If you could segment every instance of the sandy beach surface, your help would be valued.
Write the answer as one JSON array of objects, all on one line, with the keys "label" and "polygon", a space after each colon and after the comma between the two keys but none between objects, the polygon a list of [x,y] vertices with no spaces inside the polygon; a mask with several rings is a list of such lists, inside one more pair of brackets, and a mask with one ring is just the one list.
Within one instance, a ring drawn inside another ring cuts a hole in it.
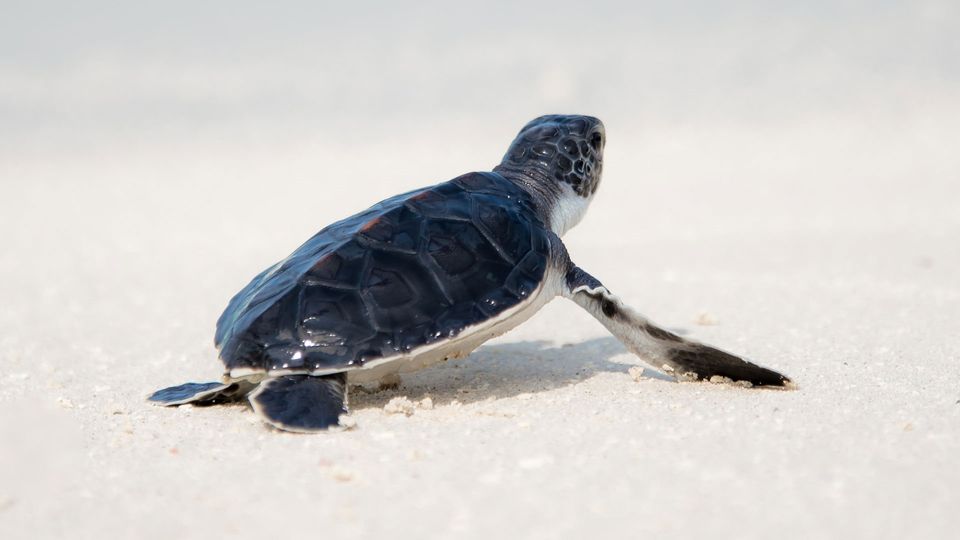
[{"label": "sandy beach surface", "polygon": [[[2,38],[11,53],[0,67],[0,437],[0,536],[7,538],[448,538],[956,538],[960,492],[960,74],[956,7],[930,1],[832,13],[772,13],[751,4],[728,13],[664,9],[625,13],[605,4],[573,40],[575,23],[557,13],[529,27],[534,9],[504,23],[487,11],[392,13],[406,24],[364,23],[366,14],[284,11],[266,20],[271,40],[254,32],[265,14],[242,8],[229,23],[201,10],[174,40],[175,18],[118,7],[110,16],[49,19],[23,6],[22,26],[45,21],[48,43],[7,21]],[[629,303],[669,329],[736,352],[790,375],[800,386],[793,392],[676,382],[634,357],[576,305],[559,298],[522,326],[464,358],[408,376],[397,389],[350,395],[354,430],[309,437],[267,430],[245,405],[170,409],[148,406],[143,397],[161,386],[216,379],[221,372],[212,341],[214,322],[232,294],[323,226],[390,195],[495,165],[523,122],[549,111],[601,116],[608,132],[604,180],[586,220],[564,238],[574,259]]]}]

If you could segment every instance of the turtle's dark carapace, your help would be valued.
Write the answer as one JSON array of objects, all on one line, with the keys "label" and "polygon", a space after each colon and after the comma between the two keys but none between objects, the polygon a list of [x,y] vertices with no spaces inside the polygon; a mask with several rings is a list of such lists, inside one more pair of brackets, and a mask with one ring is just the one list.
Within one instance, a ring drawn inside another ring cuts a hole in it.
[{"label": "turtle's dark carapace", "polygon": [[296,371],[341,370],[361,367],[365,361],[397,355],[440,339],[447,339],[524,301],[541,284],[549,257],[548,233],[534,210],[530,195],[497,173],[470,173],[445,183],[386,200],[364,212],[331,225],[307,241],[283,261],[260,274],[233,298],[218,322],[217,340],[226,369],[241,367],[270,370],[286,369]]}]

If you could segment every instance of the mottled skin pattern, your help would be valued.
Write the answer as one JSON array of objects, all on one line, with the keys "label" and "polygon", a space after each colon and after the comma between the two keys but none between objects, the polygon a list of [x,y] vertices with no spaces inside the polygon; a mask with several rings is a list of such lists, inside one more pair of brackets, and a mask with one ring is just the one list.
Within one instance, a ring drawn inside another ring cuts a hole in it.
[{"label": "mottled skin pattern", "polygon": [[404,366],[414,370],[452,356],[462,355],[525,320],[557,295],[571,299],[597,319],[633,353],[684,380],[710,380],[762,386],[791,386],[787,377],[720,350],[674,334],[653,324],[618,298],[597,279],[573,263],[560,237],[581,220],[600,183],[606,130],[597,118],[575,115],[547,115],[524,125],[495,171],[470,173],[441,184],[394,197],[323,229],[284,260],[257,276],[231,300],[218,322],[215,340],[227,372],[221,383],[189,383],[156,391],[149,399],[164,405],[207,404],[246,398],[264,421],[279,429],[306,432],[342,427],[340,416],[347,412],[348,376],[390,377]]},{"label": "mottled skin pattern", "polygon": [[551,180],[569,185],[580,196],[589,197],[597,190],[602,169],[601,155],[604,142],[603,134],[589,116],[568,120],[562,115],[548,115],[534,120],[525,126],[508,150],[501,165],[496,170],[522,173],[533,170],[543,171]]},{"label": "mottled skin pattern", "polygon": [[491,318],[525,300],[542,282],[549,255],[548,233],[536,212],[530,195],[497,173],[470,173],[448,182],[381,202],[370,210],[328,226],[276,266],[258,276],[232,299],[217,324],[216,342],[228,370],[239,367],[270,371],[278,370],[326,372],[360,368],[368,361],[398,355],[438,340],[456,337],[464,328]]}]

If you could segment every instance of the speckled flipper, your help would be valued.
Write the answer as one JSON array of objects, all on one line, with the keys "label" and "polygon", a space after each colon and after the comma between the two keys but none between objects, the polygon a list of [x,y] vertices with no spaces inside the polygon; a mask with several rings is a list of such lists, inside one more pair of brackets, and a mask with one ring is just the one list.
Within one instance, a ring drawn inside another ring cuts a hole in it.
[{"label": "speckled flipper", "polygon": [[793,387],[792,381],[786,376],[710,346],[680,337],[655,325],[621,301],[595,278],[571,263],[566,276],[565,296],[573,300],[596,318],[633,353],[676,376],[680,380],[710,380],[714,382],[744,382],[754,386]]},{"label": "speckled flipper", "polygon": [[256,385],[245,381],[237,381],[230,383],[211,382],[205,383],[188,383],[159,390],[150,395],[147,399],[159,405],[166,406],[173,406],[191,403],[199,405],[208,405],[225,402],[234,401],[246,396]]},{"label": "speckled flipper", "polygon": [[266,379],[249,398],[254,410],[262,417],[264,421],[281,430],[299,432],[315,432],[340,427],[340,416],[347,413],[346,402],[346,375],[342,373],[324,376],[292,375]]}]

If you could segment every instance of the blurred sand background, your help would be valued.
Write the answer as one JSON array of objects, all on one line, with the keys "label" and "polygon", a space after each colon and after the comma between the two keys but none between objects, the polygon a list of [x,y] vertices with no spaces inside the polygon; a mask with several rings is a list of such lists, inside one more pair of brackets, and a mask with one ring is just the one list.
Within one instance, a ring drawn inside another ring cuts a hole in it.
[{"label": "blurred sand background", "polygon": [[[680,538],[955,538],[960,486],[960,11],[956,2],[650,3],[593,2],[364,4],[193,2],[13,2],[5,2],[0,17],[0,528],[3,538],[200,538],[204,537],[441,538],[675,537]],[[604,181],[586,221],[564,238],[575,260],[629,302],[669,328],[738,352],[791,375],[801,387],[795,392],[755,391],[704,384],[675,384],[653,370],[627,373],[638,361],[574,304],[559,299],[523,326],[464,359],[407,377],[398,390],[351,397],[357,429],[332,436],[298,436],[266,430],[245,407],[159,409],[142,401],[156,387],[218,377],[212,325],[229,298],[253,276],[326,224],[393,194],[496,165],[515,133],[530,118],[553,111],[602,117],[608,132]],[[434,403],[391,415],[390,400]]]}]

